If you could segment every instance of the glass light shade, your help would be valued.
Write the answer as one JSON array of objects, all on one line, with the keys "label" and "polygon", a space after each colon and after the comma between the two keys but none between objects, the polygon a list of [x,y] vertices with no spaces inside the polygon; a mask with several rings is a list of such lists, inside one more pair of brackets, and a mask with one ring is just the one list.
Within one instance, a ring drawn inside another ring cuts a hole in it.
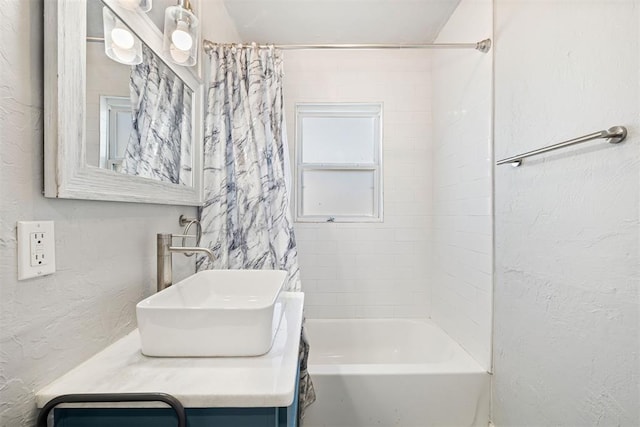
[{"label": "glass light shade", "polygon": [[142,42],[119,20],[115,16],[108,8],[103,7],[103,17],[104,39],[105,53],[109,58],[117,62],[127,65],[136,65],[142,63]]},{"label": "glass light shade", "polygon": [[192,66],[196,64],[199,44],[199,22],[197,17],[189,10],[179,5],[168,7],[165,11],[165,19],[163,43],[163,47],[164,53],[170,57],[175,64],[187,66]]},{"label": "glass light shade", "polygon": [[173,61],[178,64],[183,65],[187,62],[190,58],[189,52],[177,48],[172,44],[170,48],[170,55]]},{"label": "glass light shade", "polygon": [[152,8],[152,0],[118,0],[118,3],[124,8],[131,10],[139,10],[143,12],[149,12]]}]

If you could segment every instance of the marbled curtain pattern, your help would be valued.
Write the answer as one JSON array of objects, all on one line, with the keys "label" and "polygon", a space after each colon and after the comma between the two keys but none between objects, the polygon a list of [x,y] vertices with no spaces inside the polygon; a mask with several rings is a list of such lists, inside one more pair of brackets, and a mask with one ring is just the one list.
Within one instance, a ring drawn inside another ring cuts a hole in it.
[{"label": "marbled curtain pattern", "polygon": [[300,291],[299,271],[285,176],[285,156],[287,152],[283,139],[282,57],[276,50],[253,47],[219,47],[210,53],[211,64],[205,121],[204,156],[204,189],[205,203],[201,213],[203,236],[202,240],[216,255],[212,264],[207,257],[198,257],[198,268],[245,269],[280,269],[289,271],[285,290]]},{"label": "marbled curtain pattern", "polygon": [[191,136],[192,136],[191,116],[192,92],[149,48],[143,45],[143,60],[141,64],[132,67],[130,82],[130,94],[132,103],[133,125],[122,166],[122,173],[150,178],[166,182],[192,186]]},{"label": "marbled curtain pattern", "polygon": [[[203,232],[202,242],[216,254],[213,263],[207,257],[199,257],[197,262],[198,270],[210,268],[221,269],[281,269],[289,272],[285,289],[289,291],[301,291],[296,247],[289,204],[287,173],[288,162],[285,135],[282,85],[283,69],[281,53],[273,48],[263,49],[254,46],[218,46],[209,53],[210,66],[205,123],[204,156],[204,187],[205,203],[200,213]],[[316,399],[313,385],[306,369],[309,347],[303,333],[301,338],[300,355],[301,361],[299,411],[300,421],[306,407]]]}]

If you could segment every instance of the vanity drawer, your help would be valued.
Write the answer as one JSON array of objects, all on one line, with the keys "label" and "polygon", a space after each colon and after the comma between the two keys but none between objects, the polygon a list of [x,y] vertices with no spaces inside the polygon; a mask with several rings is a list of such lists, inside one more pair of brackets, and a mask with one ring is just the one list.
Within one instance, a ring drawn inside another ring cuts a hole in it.
[{"label": "vanity drawer", "polygon": [[[60,408],[54,410],[54,427],[175,427],[177,423],[177,417],[172,409],[166,408]],[[297,426],[295,403],[288,408],[186,408],[187,427],[293,427]]]}]

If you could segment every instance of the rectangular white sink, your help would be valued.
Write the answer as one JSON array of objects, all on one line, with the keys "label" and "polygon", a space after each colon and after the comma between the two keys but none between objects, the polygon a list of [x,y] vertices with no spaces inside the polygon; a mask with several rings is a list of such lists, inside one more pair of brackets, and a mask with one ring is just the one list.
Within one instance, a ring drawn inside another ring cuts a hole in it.
[{"label": "rectangular white sink", "polygon": [[207,270],[195,274],[137,303],[136,312],[141,342],[142,353],[148,356],[169,357],[256,356],[267,353],[271,347],[284,310],[280,296],[288,272],[277,270]]}]

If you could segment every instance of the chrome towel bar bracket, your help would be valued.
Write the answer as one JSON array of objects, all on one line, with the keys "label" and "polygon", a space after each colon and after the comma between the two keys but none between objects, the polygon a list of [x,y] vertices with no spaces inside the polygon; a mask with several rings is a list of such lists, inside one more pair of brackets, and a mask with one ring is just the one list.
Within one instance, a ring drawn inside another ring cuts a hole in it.
[{"label": "chrome towel bar bracket", "polygon": [[541,154],[547,152],[577,144],[597,139],[605,139],[612,144],[616,144],[625,140],[627,136],[627,129],[623,126],[615,126],[605,130],[596,132],[552,145],[524,153],[497,161],[496,165],[509,164],[515,167],[520,166],[525,158]]}]

